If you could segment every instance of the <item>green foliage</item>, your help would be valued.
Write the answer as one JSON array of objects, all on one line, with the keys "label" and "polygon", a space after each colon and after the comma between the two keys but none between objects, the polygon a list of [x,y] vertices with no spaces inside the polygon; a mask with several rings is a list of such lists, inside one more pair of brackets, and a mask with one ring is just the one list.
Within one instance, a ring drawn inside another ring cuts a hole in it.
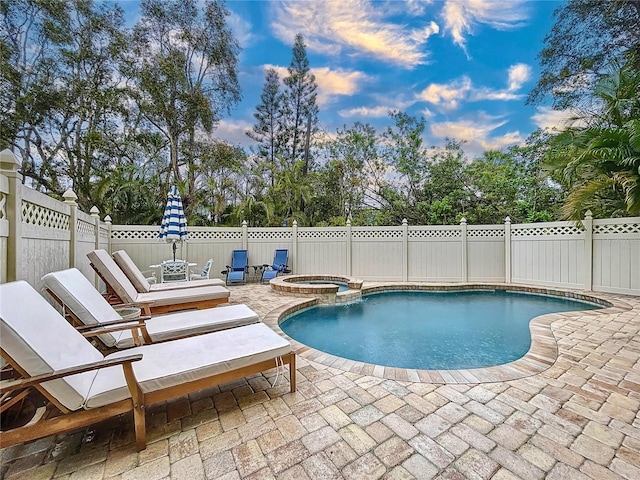
[{"label": "green foliage", "polygon": [[586,119],[586,127],[569,127],[549,140],[550,147],[545,156],[545,167],[570,191],[562,208],[563,217],[578,220],[582,218],[585,210],[591,210],[595,216],[619,216],[640,214],[640,128],[640,73],[631,61],[625,65],[614,69],[595,86],[594,94],[600,101],[600,108],[596,114]]},{"label": "green foliage", "polygon": [[640,60],[640,3],[636,0],[617,0],[613,1],[591,0],[570,0],[555,11],[556,22],[545,39],[545,45],[539,56],[542,72],[536,86],[529,95],[527,103],[540,104],[546,99],[552,99],[555,108],[579,107],[592,98],[593,86],[606,74],[606,70],[612,61],[624,61],[635,56],[636,61]]}]

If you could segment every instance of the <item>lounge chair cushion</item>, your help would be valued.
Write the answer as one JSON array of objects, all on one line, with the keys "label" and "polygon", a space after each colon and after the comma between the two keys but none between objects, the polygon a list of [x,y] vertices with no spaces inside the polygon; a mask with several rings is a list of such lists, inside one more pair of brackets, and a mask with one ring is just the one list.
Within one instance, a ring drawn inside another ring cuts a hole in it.
[{"label": "lounge chair cushion", "polygon": [[[2,348],[31,376],[48,373],[62,369],[103,360],[103,355],[72,326],[40,295],[25,280],[0,285],[0,337],[2,341]],[[96,372],[86,372],[79,374],[48,382],[43,385],[49,393],[71,411],[82,407]]]},{"label": "lounge chair cushion", "polygon": [[138,292],[110,255],[104,250],[94,250],[87,254],[92,264],[97,268],[119,297],[126,303],[152,303],[152,306],[161,306],[227,298],[231,295],[226,288],[219,286],[200,286],[192,288],[142,293]]},{"label": "lounge chair cushion", "polygon": [[262,278],[262,282],[265,282],[277,277],[278,272],[279,274],[278,270],[265,270],[263,273]]},{"label": "lounge chair cushion", "polygon": [[129,279],[138,293],[147,293],[153,291],[157,291],[187,288],[205,286],[223,286],[224,282],[219,279],[204,279],[196,281],[190,281],[171,283],[150,284],[146,279],[140,270],[135,264],[126,251],[120,250],[113,253],[113,258],[115,262]]},{"label": "lounge chair cushion", "polygon": [[87,257],[113,289],[118,296],[126,303],[136,303],[138,292],[125,274],[117,265],[111,256],[104,249],[98,249],[87,253]]},{"label": "lounge chair cushion", "polygon": [[[155,317],[146,321],[147,329],[153,342],[159,342],[181,337],[195,335],[259,322],[259,316],[246,305],[240,304],[209,309],[169,314]],[[66,306],[84,325],[94,325],[122,318],[100,294],[79,270],[74,268],[47,274],[42,278],[43,284],[59,298]],[[98,336],[107,347],[126,348],[134,346],[133,336],[130,330],[105,334]]]},{"label": "lounge chair cushion", "polygon": [[[168,342],[138,347],[110,354],[106,358],[113,358],[143,353],[143,360],[132,365],[143,392],[149,392],[222,373],[285,355],[291,352],[291,347],[288,341],[278,335],[265,324],[258,323],[199,336],[180,339]],[[121,366],[99,370],[91,389],[86,407],[96,407],[128,398],[129,394]]]},{"label": "lounge chair cushion", "polygon": [[[96,349],[26,282],[18,281],[0,285],[0,334],[2,338],[2,348],[30,375],[49,373],[55,370],[101,361],[105,358],[119,358],[130,355],[143,354],[143,359],[133,364],[133,369],[144,393],[200,379],[285,355],[291,352],[290,344],[264,324],[258,323],[228,330],[120,351],[105,357]],[[105,405],[130,397],[121,365],[94,371],[89,371],[42,384],[58,401],[71,410]]]}]

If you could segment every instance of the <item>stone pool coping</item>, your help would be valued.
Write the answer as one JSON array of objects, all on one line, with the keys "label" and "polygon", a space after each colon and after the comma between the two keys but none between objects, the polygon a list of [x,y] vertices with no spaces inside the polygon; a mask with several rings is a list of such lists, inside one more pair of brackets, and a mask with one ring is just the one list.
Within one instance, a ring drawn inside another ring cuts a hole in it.
[{"label": "stone pool coping", "polygon": [[262,321],[267,324],[282,336],[290,341],[296,354],[308,360],[345,371],[382,378],[403,381],[443,384],[470,384],[500,382],[519,379],[538,374],[548,369],[556,362],[558,355],[558,346],[552,327],[553,323],[564,318],[574,318],[586,315],[609,315],[630,310],[633,308],[616,297],[603,293],[587,292],[517,284],[468,283],[445,284],[368,282],[362,285],[362,295],[394,291],[445,291],[498,290],[547,295],[585,301],[601,305],[602,309],[582,311],[545,314],[534,318],[530,321],[531,345],[526,355],[513,362],[490,367],[454,370],[428,370],[401,368],[377,365],[348,359],[317,350],[301,343],[287,335],[279,327],[280,322],[292,314],[319,304],[319,298],[314,298],[291,305],[284,305],[269,312]]},{"label": "stone pool coping", "polygon": [[[323,274],[301,274],[299,275],[290,275],[273,278],[270,282],[271,289],[278,292],[308,294],[320,294],[337,293],[338,289],[337,285],[330,282],[337,282],[347,284],[350,289],[357,290],[362,289],[363,281],[356,278],[341,275]],[[306,284],[297,282],[309,282],[311,281],[324,281],[328,284]]]}]

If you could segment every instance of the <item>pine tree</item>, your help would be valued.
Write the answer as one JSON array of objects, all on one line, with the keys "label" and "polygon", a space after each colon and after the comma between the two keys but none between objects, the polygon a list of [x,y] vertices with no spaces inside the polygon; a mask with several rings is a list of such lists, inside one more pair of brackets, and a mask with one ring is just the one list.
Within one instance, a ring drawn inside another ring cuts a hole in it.
[{"label": "pine tree", "polygon": [[297,34],[294,42],[292,59],[288,69],[289,76],[284,79],[285,89],[284,98],[285,138],[287,150],[287,159],[292,166],[297,160],[303,160],[303,175],[307,175],[310,165],[308,139],[316,131],[318,110],[315,76],[310,72],[309,63],[303,38],[301,34]]},{"label": "pine tree", "polygon": [[283,95],[280,88],[280,83],[278,74],[274,68],[268,68],[265,77],[265,82],[261,96],[261,103],[257,106],[254,115],[256,122],[252,130],[246,132],[249,137],[258,143],[258,155],[268,163],[270,174],[270,181],[272,188],[274,185],[275,174],[277,167],[276,158],[282,155],[281,134],[283,118]]}]

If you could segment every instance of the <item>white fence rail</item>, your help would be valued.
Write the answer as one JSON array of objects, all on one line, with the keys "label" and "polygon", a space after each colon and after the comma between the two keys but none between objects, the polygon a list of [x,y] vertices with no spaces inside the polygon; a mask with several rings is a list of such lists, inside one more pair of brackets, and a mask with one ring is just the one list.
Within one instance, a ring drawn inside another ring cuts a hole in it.
[{"label": "white fence rail", "polygon": [[[202,265],[211,257],[214,263],[212,275],[222,278],[221,272],[230,261],[232,249],[248,249],[250,265],[271,264],[275,249],[289,249],[289,264],[294,273],[329,273],[357,277],[364,280],[426,282],[491,282],[520,283],[636,295],[640,295],[640,217],[594,220],[588,214],[582,225],[566,222],[527,224],[511,224],[508,218],[503,225],[467,225],[465,221],[455,226],[408,226],[405,220],[401,226],[381,227],[354,227],[304,228],[296,226],[272,228],[226,227],[189,227],[189,241],[178,247],[177,256]],[[63,203],[22,186],[16,158],[8,150],[0,154],[0,283],[22,278],[39,288],[41,276],[47,272],[75,266],[89,278],[97,281],[85,254],[95,248],[104,248],[111,252],[124,248],[142,270],[172,256],[170,245],[157,241],[158,226],[121,226],[99,221],[97,208],[88,215],[78,210],[73,191],[66,194]]]}]

